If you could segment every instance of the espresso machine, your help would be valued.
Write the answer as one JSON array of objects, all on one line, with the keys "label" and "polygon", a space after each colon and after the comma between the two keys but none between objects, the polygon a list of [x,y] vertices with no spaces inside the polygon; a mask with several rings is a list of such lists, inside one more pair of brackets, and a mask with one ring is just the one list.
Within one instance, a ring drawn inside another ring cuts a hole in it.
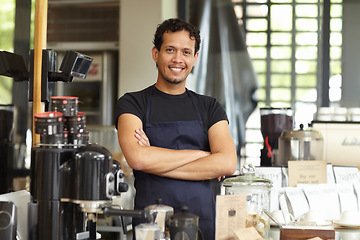
[{"label": "espresso machine", "polygon": [[99,235],[96,230],[97,215],[115,216],[145,217],[145,211],[129,210],[122,210],[117,206],[112,206],[112,198],[128,190],[128,186],[124,181],[124,175],[119,165],[113,160],[109,151],[105,148],[97,144],[89,144],[84,114],[77,111],[77,97],[52,97],[50,105],[50,111],[41,113],[35,114],[35,132],[40,135],[40,142],[32,148],[31,165],[31,182],[30,186],[31,196],[31,202],[28,207],[29,222],[29,239],[43,240],[94,239],[99,239]]},{"label": "espresso machine", "polygon": [[[57,53],[51,50],[42,50],[41,101],[45,103],[45,112],[34,114],[35,134],[40,135],[40,141],[33,144],[31,151],[30,190],[30,201],[28,205],[28,240],[35,240],[99,239],[99,235],[96,230],[97,219],[99,214],[106,216],[119,216],[148,218],[146,210],[124,210],[119,206],[112,205],[112,198],[128,190],[128,186],[124,181],[124,175],[119,164],[114,162],[109,151],[105,148],[96,144],[89,144],[89,133],[86,129],[86,117],[84,113],[78,112],[78,97],[64,96],[53,96],[56,82],[60,81],[70,83],[74,77],[85,79],[92,62],[91,57],[72,51],[66,51],[65,55],[60,67],[60,72],[56,71],[56,65]],[[33,101],[34,97],[33,86],[34,52],[30,52],[30,70],[29,72],[21,55],[0,51],[0,75],[11,77],[16,81],[29,81],[29,101]]]},{"label": "espresso machine", "polygon": [[261,149],[261,166],[277,166],[276,159],[279,146],[278,141],[283,131],[288,131],[293,129],[293,113],[291,108],[278,108],[267,107],[263,108],[260,108],[261,124],[261,132],[264,139],[263,149]]}]

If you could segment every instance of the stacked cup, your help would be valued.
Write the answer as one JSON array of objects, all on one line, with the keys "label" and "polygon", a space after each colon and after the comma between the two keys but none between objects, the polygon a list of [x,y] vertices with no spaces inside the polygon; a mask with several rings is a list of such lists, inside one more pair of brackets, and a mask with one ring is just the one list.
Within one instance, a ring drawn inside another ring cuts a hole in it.
[{"label": "stacked cup", "polygon": [[47,112],[37,113],[34,115],[35,127],[35,133],[40,134],[40,144],[65,144],[84,145],[88,144],[89,140],[89,133],[86,129],[86,117],[85,113],[78,112],[78,97],[60,96],[52,96],[50,103],[50,111]]},{"label": "stacked cup", "polygon": [[76,144],[74,145],[83,144],[87,144],[89,140],[89,133],[86,129],[86,115],[82,112],[78,112],[78,97],[64,96],[53,96],[51,98],[50,107],[51,111],[63,113],[64,117],[64,131],[67,135],[67,139],[69,144]]},{"label": "stacked cup", "polygon": [[47,112],[37,113],[34,115],[35,127],[35,133],[40,134],[40,143],[49,144],[61,144],[66,143],[66,139],[67,139],[63,129],[64,129],[63,124],[63,113],[50,111],[51,112]]}]

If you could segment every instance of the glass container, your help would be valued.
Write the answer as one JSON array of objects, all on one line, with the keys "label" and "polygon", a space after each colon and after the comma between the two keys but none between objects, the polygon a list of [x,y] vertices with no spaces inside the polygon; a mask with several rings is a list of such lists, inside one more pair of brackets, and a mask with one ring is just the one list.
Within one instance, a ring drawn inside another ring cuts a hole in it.
[{"label": "glass container", "polygon": [[323,160],[323,139],[321,134],[317,131],[310,129],[304,130],[302,123],[299,130],[293,131],[284,131],[279,138],[278,165],[288,166],[288,161],[295,160]]},{"label": "glass container", "polygon": [[264,210],[270,211],[270,192],[272,185],[272,181],[255,176],[255,168],[250,165],[245,165],[243,169],[243,175],[225,179],[224,182],[225,191],[225,195],[246,195],[246,213],[247,211],[245,227],[254,227],[259,233],[263,237],[267,239],[269,238],[270,224],[269,218],[264,212]]}]

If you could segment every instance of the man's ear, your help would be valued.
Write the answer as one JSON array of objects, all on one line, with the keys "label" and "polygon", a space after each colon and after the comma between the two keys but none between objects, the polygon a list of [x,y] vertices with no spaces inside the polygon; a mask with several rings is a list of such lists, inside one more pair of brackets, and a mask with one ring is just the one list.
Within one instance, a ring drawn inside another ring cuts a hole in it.
[{"label": "man's ear", "polygon": [[196,52],[195,57],[195,59],[193,67],[195,66],[199,55],[199,52]]},{"label": "man's ear", "polygon": [[153,60],[157,63],[159,53],[158,49],[154,46],[152,49],[152,56]]}]

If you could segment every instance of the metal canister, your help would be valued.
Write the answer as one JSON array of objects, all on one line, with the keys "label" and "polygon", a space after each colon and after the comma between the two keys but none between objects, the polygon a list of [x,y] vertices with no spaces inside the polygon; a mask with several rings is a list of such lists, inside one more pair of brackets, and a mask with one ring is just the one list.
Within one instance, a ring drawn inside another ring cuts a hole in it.
[{"label": "metal canister", "polygon": [[161,229],[161,240],[168,240],[171,238],[170,237],[167,224],[169,220],[169,219],[174,213],[174,209],[170,206],[169,206],[162,204],[162,199],[156,199],[156,204],[148,206],[144,210],[149,213],[146,215],[152,218],[148,220],[152,223],[155,223],[159,225]]}]

